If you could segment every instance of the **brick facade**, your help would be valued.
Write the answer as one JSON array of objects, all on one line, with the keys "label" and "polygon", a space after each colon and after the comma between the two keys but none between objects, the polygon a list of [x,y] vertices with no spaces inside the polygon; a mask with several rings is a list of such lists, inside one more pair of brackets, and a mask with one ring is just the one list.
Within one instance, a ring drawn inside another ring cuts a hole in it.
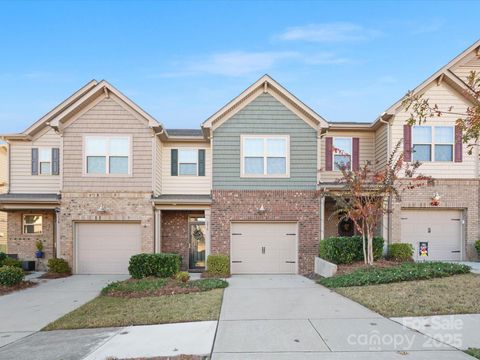
[{"label": "brick facade", "polygon": [[[50,258],[54,257],[55,250],[54,245],[54,224],[55,214],[53,210],[27,210],[23,211],[8,211],[8,245],[7,243],[8,253],[17,254],[20,260],[35,260],[36,243],[37,239],[42,241],[44,248],[43,250],[45,254],[43,259],[38,259],[37,264],[37,270],[46,270],[46,263]],[[23,214],[29,214],[42,215],[42,234],[23,234]]]},{"label": "brick facade", "polygon": [[[304,274],[314,272],[314,259],[318,254],[318,248],[320,224],[320,200],[314,191],[279,190],[213,190],[212,195],[213,202],[211,209],[211,247],[212,253],[230,254],[230,221],[297,221],[299,225],[298,243],[299,267],[299,273]],[[266,210],[264,214],[259,214],[257,210],[262,204]]]},{"label": "brick facade", "polygon": [[189,266],[189,234],[188,221],[189,215],[199,214],[203,214],[203,212],[188,211],[182,210],[168,210],[162,211],[161,218],[161,251],[165,252],[178,254],[182,256],[182,270],[188,270]]},{"label": "brick facade", "polygon": [[[154,213],[151,201],[151,193],[110,192],[106,193],[82,193],[62,193],[60,220],[60,247],[61,257],[65,258],[74,269],[74,226],[75,222],[96,221],[139,221],[141,224],[141,236],[142,252],[154,252]],[[97,212],[101,205],[107,211],[103,213]]]},{"label": "brick facade", "polygon": [[[392,215],[392,242],[401,242],[401,209],[411,208],[422,209],[454,209],[463,210],[463,214],[465,222],[464,229],[465,231],[464,236],[466,240],[464,249],[468,259],[471,260],[478,258],[473,244],[480,238],[479,229],[479,219],[480,181],[476,180],[435,180],[433,185],[427,186],[405,191],[402,195],[402,201],[393,204]],[[441,197],[439,206],[432,206],[431,201],[433,194],[437,192]]]}]

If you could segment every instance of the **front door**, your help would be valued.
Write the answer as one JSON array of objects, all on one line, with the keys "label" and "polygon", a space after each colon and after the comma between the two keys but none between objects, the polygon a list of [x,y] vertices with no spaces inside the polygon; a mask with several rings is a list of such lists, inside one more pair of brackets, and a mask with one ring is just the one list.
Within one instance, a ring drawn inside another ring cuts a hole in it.
[{"label": "front door", "polygon": [[205,223],[200,221],[189,222],[189,242],[190,246],[189,259],[189,269],[205,269]]}]

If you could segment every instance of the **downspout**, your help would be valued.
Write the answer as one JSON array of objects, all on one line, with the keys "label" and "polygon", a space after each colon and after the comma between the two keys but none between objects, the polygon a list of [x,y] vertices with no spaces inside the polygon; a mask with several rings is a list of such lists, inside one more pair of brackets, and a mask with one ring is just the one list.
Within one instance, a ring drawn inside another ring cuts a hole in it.
[{"label": "downspout", "polygon": [[[387,217],[387,249],[391,242],[392,224],[392,200],[391,196],[388,197],[387,210],[388,208]],[[384,116],[388,114],[384,113],[380,116],[380,122],[387,125],[387,157],[390,156],[391,130],[391,123],[388,121],[383,119]]]},{"label": "downspout", "polygon": [[[323,240],[325,236],[325,196],[322,196],[320,200],[320,240]],[[322,132],[320,129],[320,133],[318,137],[317,158],[317,167],[318,175],[317,182],[319,186],[321,179],[321,172],[320,170],[321,166],[321,162],[322,160],[320,155],[321,153],[321,141],[326,135],[326,131]],[[325,190],[325,186],[323,189]]]}]

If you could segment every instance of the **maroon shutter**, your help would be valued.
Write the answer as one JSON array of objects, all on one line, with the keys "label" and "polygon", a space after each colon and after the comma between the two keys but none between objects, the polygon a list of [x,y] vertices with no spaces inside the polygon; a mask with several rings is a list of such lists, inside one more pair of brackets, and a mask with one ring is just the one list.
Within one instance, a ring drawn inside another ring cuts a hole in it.
[{"label": "maroon shutter", "polygon": [[332,171],[333,169],[333,141],[332,137],[326,137],[325,140],[326,147],[325,154],[325,170],[328,171]]},{"label": "maroon shutter", "polygon": [[359,150],[359,138],[352,138],[352,170],[354,171],[358,171],[360,168],[360,164],[359,155],[360,157]]},{"label": "maroon shutter", "polygon": [[463,156],[463,145],[462,132],[462,128],[460,125],[456,125],[455,128],[455,143],[454,156],[455,162],[462,162]]},{"label": "maroon shutter", "polygon": [[403,130],[404,153],[404,155],[403,153],[404,161],[409,162],[412,160],[412,153],[411,132],[411,126],[409,125],[404,125]]}]

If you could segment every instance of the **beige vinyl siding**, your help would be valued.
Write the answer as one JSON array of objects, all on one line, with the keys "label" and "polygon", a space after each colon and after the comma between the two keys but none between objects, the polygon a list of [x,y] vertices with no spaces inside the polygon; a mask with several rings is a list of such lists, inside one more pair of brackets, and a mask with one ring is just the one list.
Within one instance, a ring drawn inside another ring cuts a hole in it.
[{"label": "beige vinyl siding", "polygon": [[[63,185],[64,191],[153,191],[152,170],[152,139],[154,135],[152,129],[148,127],[146,120],[133,113],[126,104],[112,94],[109,98],[105,98],[88,110],[82,113],[75,119],[71,119],[64,130],[63,160]],[[107,136],[126,135],[131,136],[131,174],[122,176],[112,176],[106,175],[100,176],[84,175],[84,159],[83,138],[89,135],[103,135]]]},{"label": "beige vinyl siding", "polygon": [[388,160],[389,153],[388,144],[388,124],[382,124],[375,132],[375,161],[374,163],[376,168],[379,169],[385,166]]},{"label": "beige vinyl siding", "polygon": [[480,57],[477,56],[472,53],[473,54],[469,57],[471,58],[466,61],[461,63],[452,69],[455,75],[456,75],[464,81],[467,82],[467,78],[470,74],[471,71],[476,71],[478,74],[480,71]]},{"label": "beige vinyl siding", "polygon": [[354,137],[359,138],[359,156],[360,166],[363,166],[369,160],[373,165],[375,156],[375,131],[354,131],[334,130],[332,131],[328,131],[326,135],[322,137],[319,152],[319,166],[321,170],[319,176],[321,182],[331,182],[335,181],[341,177],[340,171],[325,171],[325,160],[326,156],[325,151],[325,137]]},{"label": "beige vinyl siding", "polygon": [[[472,155],[468,155],[468,149],[464,143],[463,150],[463,162],[458,163],[452,162],[423,162],[419,170],[422,174],[436,178],[469,178],[476,177],[476,158],[475,151]],[[424,97],[429,99],[431,104],[438,104],[440,109],[447,109],[453,105],[452,111],[463,113],[468,105],[460,94],[444,82],[439,85],[435,82],[426,89]],[[410,114],[402,109],[400,109],[395,116],[391,128],[391,140],[392,146],[398,141],[403,138],[403,126],[409,118]],[[445,115],[427,120],[426,126],[454,126],[459,115]]]},{"label": "beige vinyl siding", "polygon": [[155,142],[155,163],[156,161],[154,168],[155,168],[154,189],[154,194],[157,195],[161,194],[162,190],[162,164],[163,160],[162,153],[162,148],[163,146],[161,140],[157,137],[156,136],[154,140]]},{"label": "beige vinyl siding", "polygon": [[[211,151],[210,144],[205,143],[166,142],[162,144],[162,194],[210,194],[211,191],[212,171],[210,151]],[[198,149],[205,149],[205,176],[195,176],[185,175],[171,176],[171,149],[183,149],[181,148]]]},{"label": "beige vinyl siding", "polygon": [[[44,130],[32,141],[10,141],[10,157],[11,161],[10,170],[10,193],[58,193],[61,189],[61,175],[41,175],[31,176],[31,149],[44,147],[51,148],[61,148],[61,137],[55,133],[53,129],[48,128]],[[60,171],[62,171],[62,166],[60,163]],[[61,157],[59,162],[62,162]]]}]

